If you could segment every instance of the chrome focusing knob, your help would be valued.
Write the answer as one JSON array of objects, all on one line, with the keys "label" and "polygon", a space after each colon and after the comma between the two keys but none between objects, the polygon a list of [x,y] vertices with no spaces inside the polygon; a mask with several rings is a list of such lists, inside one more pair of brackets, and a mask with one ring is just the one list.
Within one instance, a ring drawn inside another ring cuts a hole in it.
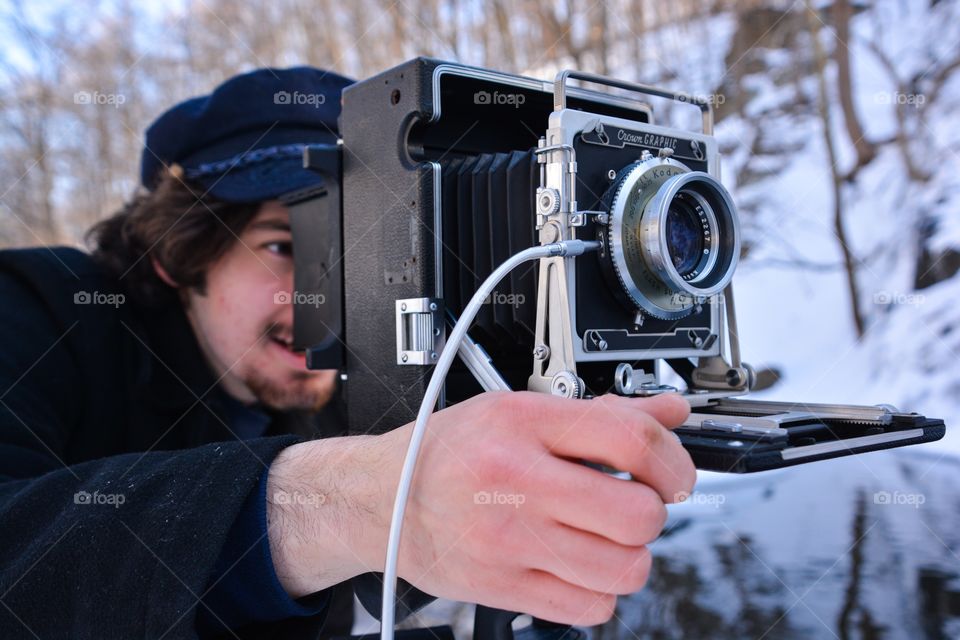
[{"label": "chrome focusing knob", "polygon": [[557,213],[560,208],[560,196],[557,190],[552,188],[545,188],[540,190],[537,196],[537,212],[542,215],[547,216]]},{"label": "chrome focusing knob", "polygon": [[561,371],[554,375],[551,381],[551,394],[568,398],[581,398],[583,393],[583,381],[571,371]]}]

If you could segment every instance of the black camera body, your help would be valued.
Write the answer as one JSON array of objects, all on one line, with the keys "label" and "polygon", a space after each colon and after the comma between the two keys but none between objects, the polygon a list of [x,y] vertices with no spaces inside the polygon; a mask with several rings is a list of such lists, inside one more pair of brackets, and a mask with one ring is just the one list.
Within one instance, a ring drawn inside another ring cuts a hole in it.
[{"label": "black camera body", "polygon": [[[886,409],[756,402],[743,399],[754,379],[751,369],[740,361],[731,282],[739,254],[739,225],[732,199],[719,182],[719,158],[709,103],[685,94],[567,71],[552,82],[419,57],[345,89],[340,120],[341,145],[305,149],[305,164],[326,176],[324,191],[289,195],[297,293],[318,293],[337,304],[295,306],[295,346],[307,350],[309,368],[341,368],[351,433],[379,433],[414,420],[449,329],[485,278],[510,256],[532,246],[573,239],[599,241],[599,251],[574,258],[547,257],[513,271],[483,305],[443,389],[441,407],[491,389],[527,389],[586,399],[611,392],[638,397],[675,390],[661,381],[664,366],[681,377],[695,413],[679,433],[699,466],[726,471],[749,471],[936,439],[943,436],[943,423]],[[702,111],[702,131],[684,131],[655,125],[651,108],[637,93],[689,103]],[[605,85],[602,91],[571,85],[571,81]]]}]

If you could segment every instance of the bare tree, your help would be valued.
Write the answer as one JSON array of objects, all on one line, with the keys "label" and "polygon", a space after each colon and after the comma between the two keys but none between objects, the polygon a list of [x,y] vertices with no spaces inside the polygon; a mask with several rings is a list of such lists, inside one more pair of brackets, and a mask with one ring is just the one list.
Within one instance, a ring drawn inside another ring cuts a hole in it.
[{"label": "bare tree", "polygon": [[832,181],[832,192],[834,204],[833,229],[843,256],[852,319],[857,336],[862,337],[865,331],[865,322],[860,309],[860,294],[857,281],[857,263],[844,224],[843,186],[844,177],[837,168],[838,160],[833,138],[833,130],[826,76],[827,59],[820,38],[820,29],[821,21],[814,9],[808,6],[807,11],[811,42],[816,63],[819,100],[819,113],[822,124],[823,141],[826,148]]},{"label": "bare tree", "polygon": [[853,12],[849,0],[834,0],[832,14],[835,31],[835,43],[833,55],[837,70],[836,77],[837,94],[844,118],[847,134],[856,151],[857,157],[855,164],[847,173],[846,180],[852,180],[860,169],[867,165],[876,155],[876,147],[866,136],[854,104],[851,66],[850,37],[850,22]]}]

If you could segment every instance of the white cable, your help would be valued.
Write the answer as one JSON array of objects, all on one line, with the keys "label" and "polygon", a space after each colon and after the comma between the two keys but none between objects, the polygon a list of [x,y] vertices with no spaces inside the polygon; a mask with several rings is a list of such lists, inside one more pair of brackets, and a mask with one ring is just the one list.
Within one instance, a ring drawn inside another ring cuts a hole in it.
[{"label": "white cable", "polygon": [[550,257],[577,256],[600,247],[600,243],[595,241],[570,240],[525,249],[503,263],[486,279],[467,305],[452,331],[439,358],[420,406],[415,425],[407,451],[394,505],[389,535],[384,576],[381,622],[381,640],[393,640],[394,636],[397,566],[403,519],[417,460],[428,419],[436,404],[442,384],[457,353],[460,343],[484,301],[498,283],[515,268],[524,262]]}]

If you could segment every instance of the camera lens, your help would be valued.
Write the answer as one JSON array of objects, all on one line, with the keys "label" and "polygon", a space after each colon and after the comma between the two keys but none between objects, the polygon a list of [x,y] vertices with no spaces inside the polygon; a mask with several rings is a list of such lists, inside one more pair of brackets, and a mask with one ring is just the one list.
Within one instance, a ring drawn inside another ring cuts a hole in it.
[{"label": "camera lens", "polygon": [[710,231],[705,216],[701,216],[690,202],[690,197],[685,193],[680,193],[669,206],[666,222],[666,238],[669,257],[680,276],[686,279],[697,274],[698,268],[705,260],[706,255],[705,246],[709,244]]},{"label": "camera lens", "polygon": [[693,313],[699,303],[722,291],[732,278],[739,257],[740,243],[739,221],[731,197],[724,187],[708,173],[695,171],[672,159],[657,158],[638,162],[608,191],[610,219],[605,240],[609,248],[604,257],[616,278],[612,284],[626,295],[626,303],[655,317],[670,320],[682,318]]},{"label": "camera lens", "polygon": [[642,245],[646,263],[671,291],[695,299],[705,298],[720,292],[730,282],[739,256],[740,246],[739,223],[731,198],[725,188],[713,177],[703,172],[690,172],[675,175],[665,180],[644,209],[641,227]]}]

